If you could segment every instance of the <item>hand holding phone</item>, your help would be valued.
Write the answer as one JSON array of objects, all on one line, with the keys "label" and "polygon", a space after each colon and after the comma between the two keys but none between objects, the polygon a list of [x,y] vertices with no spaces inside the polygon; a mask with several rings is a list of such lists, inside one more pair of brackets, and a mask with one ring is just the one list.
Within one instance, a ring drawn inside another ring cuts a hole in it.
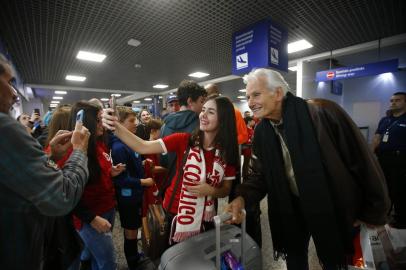
[{"label": "hand holding phone", "polygon": [[78,111],[76,117],[76,123],[82,123],[83,125],[84,114],[84,110],[82,109]]},{"label": "hand holding phone", "polygon": [[83,125],[84,115],[84,110],[82,109],[77,112],[75,129],[73,132],[72,136],[71,141],[73,148],[73,149],[77,149],[82,151],[86,154],[88,146],[88,142],[90,135],[90,133],[87,128]]}]

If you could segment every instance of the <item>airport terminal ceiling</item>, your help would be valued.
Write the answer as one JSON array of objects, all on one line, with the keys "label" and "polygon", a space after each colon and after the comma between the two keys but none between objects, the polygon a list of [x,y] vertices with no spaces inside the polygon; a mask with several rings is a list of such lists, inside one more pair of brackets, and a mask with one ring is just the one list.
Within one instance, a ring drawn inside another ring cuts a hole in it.
[{"label": "airport terminal ceiling", "polygon": [[[158,83],[167,84],[169,89],[176,88],[182,79],[189,78],[188,74],[197,71],[208,72],[209,76],[198,81],[209,80],[231,74],[231,39],[232,33],[265,18],[270,18],[286,27],[289,33],[288,43],[305,38],[313,44],[313,48],[300,52],[289,54],[289,60],[295,59],[399,34],[406,32],[406,1],[382,0],[368,0],[336,1],[328,0],[254,1],[238,0],[234,1],[200,0],[117,0],[113,1],[97,0],[76,1],[72,0],[15,0],[2,2],[0,13],[0,36],[7,47],[25,82],[29,84],[69,86],[76,87],[132,91],[157,92],[152,86]],[[101,63],[79,61],[76,56],[80,49],[105,54],[107,58]],[[83,82],[69,82],[64,79],[67,74],[85,75],[87,79]],[[136,47],[126,44],[131,39],[139,40],[141,44]]]}]

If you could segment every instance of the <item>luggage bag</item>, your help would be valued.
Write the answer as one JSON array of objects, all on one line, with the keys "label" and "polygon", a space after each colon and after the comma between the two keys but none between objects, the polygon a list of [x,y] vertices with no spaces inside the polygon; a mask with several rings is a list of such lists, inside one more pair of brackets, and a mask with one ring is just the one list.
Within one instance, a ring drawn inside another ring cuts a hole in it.
[{"label": "luggage bag", "polygon": [[[153,260],[159,259],[162,254],[168,245],[168,236],[165,232],[165,214],[162,205],[162,201],[158,195],[159,188],[154,184],[153,186],[149,187],[144,190],[142,216],[142,244],[143,250],[146,256]],[[154,178],[155,181],[157,181],[152,171],[154,164],[152,161],[147,159],[144,166],[145,176]]]},{"label": "luggage bag", "polygon": [[215,230],[211,230],[190,238],[170,248],[163,253],[158,270],[211,270],[220,269],[221,254],[229,250],[234,256],[240,260],[244,270],[253,270],[262,269],[262,261],[261,250],[252,238],[246,234],[246,225],[244,220],[241,229],[233,225],[220,225],[225,221],[231,218],[229,212],[221,215],[214,217],[215,225]]}]

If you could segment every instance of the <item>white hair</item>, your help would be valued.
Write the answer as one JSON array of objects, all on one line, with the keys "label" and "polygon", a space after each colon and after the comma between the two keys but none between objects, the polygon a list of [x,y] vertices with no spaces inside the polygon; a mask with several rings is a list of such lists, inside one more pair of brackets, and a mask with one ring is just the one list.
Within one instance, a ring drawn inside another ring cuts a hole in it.
[{"label": "white hair", "polygon": [[268,69],[260,68],[261,69],[256,69],[252,70],[249,74],[246,74],[243,78],[244,83],[246,84],[250,81],[257,80],[261,77],[266,79],[268,87],[267,87],[271,92],[275,91],[277,87],[281,87],[282,91],[283,89],[283,94],[286,95],[290,90],[290,88],[288,84],[280,73],[276,71]]}]

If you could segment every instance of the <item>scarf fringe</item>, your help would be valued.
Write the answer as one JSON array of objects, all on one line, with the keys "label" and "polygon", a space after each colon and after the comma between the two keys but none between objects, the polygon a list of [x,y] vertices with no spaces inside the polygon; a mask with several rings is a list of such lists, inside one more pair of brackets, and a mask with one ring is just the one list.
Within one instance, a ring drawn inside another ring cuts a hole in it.
[{"label": "scarf fringe", "polygon": [[182,232],[175,232],[175,233],[172,239],[175,242],[180,242],[185,240],[196,235],[200,234],[200,230],[196,230],[198,231]]}]

